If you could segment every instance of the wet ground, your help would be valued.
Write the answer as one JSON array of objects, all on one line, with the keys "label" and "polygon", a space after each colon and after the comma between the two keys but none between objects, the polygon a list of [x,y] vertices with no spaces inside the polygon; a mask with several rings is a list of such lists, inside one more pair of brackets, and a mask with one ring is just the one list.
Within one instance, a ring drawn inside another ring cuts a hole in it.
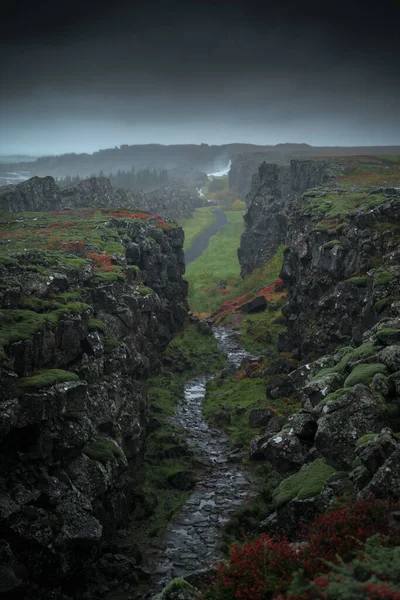
[{"label": "wet ground", "polygon": [[[185,400],[177,407],[175,416],[171,419],[176,425],[186,430],[189,443],[200,451],[205,467],[193,493],[184,506],[176,520],[170,523],[163,535],[152,542],[149,550],[146,570],[152,574],[147,594],[141,597],[150,597],[175,577],[183,576],[209,566],[221,557],[221,528],[236,510],[256,493],[257,487],[248,469],[242,464],[235,462],[236,458],[229,445],[228,440],[222,431],[208,426],[202,415],[202,402],[205,395],[205,388],[208,377],[198,377],[188,381],[185,386]],[[237,367],[241,365],[244,359],[254,358],[238,345],[234,332],[224,327],[215,327],[214,332],[220,348],[227,354],[228,364]]]}]

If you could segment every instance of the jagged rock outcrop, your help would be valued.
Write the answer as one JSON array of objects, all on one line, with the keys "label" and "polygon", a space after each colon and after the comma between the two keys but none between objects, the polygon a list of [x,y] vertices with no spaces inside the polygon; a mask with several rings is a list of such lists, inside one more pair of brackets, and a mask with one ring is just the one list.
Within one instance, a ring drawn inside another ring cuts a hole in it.
[{"label": "jagged rock outcrop", "polygon": [[189,191],[175,186],[170,186],[147,193],[143,193],[138,201],[141,208],[150,212],[161,214],[173,219],[188,218],[192,217],[194,209],[199,203],[199,199],[195,198]]},{"label": "jagged rock outcrop", "polygon": [[[289,220],[287,241],[288,245],[281,274],[289,292],[289,301],[283,310],[287,323],[287,333],[281,338],[281,348],[289,348],[300,357],[308,357],[322,353],[333,344],[346,343],[361,344],[362,332],[376,321],[389,308],[390,302],[398,298],[399,278],[398,226],[400,215],[400,195],[398,191],[390,188],[373,190],[367,193],[363,190],[349,191],[338,188],[312,191],[306,193],[293,211]],[[323,202],[326,209],[336,204],[337,217],[323,217],[319,211],[311,207]],[[348,199],[362,205],[353,211],[341,212],[340,203],[347,207]]]},{"label": "jagged rock outcrop", "polygon": [[272,164],[262,163],[252,179],[251,188],[245,199],[248,207],[244,217],[245,225],[245,231],[242,235],[238,254],[242,277],[250,274],[253,270],[262,266],[274,255],[277,247],[285,242],[287,231],[287,220],[293,202],[306,190],[334,178],[341,169],[333,163],[325,161],[309,160],[298,161],[292,160],[289,167]]},{"label": "jagged rock outcrop", "polygon": [[[104,539],[124,525],[135,501],[136,490],[143,476],[143,458],[146,422],[145,379],[157,371],[160,351],[181,327],[187,312],[182,229],[155,218],[128,220],[85,209],[66,216],[58,216],[61,241],[52,242],[54,216],[43,214],[19,215],[3,224],[7,229],[7,239],[0,240],[0,447],[0,572],[0,591],[4,596],[29,600],[76,597],[77,584],[84,580],[89,565],[98,555]],[[138,553],[132,544],[123,550],[113,550],[120,569],[127,569],[134,579]],[[36,240],[36,249],[24,249],[19,246],[20,230],[25,237],[24,246]],[[79,218],[87,235],[86,242],[77,242]],[[95,246],[103,242],[121,250],[110,254]],[[113,556],[107,553],[104,569]],[[52,189],[50,177],[44,183]]]},{"label": "jagged rock outcrop", "polygon": [[114,188],[106,177],[92,177],[66,187],[60,188],[51,176],[46,177],[33,177],[25,182],[0,188],[0,211],[12,213],[28,211],[46,211],[77,208],[90,206],[107,207],[122,207],[135,208],[159,214],[168,218],[176,218],[191,217],[199,200],[186,190],[178,186],[171,186],[148,193],[134,192],[119,188]]}]

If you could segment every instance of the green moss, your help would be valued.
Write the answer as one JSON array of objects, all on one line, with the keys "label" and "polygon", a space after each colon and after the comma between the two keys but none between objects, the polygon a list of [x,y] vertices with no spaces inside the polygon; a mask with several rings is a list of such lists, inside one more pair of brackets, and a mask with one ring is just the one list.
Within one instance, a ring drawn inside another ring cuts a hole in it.
[{"label": "green moss", "polygon": [[330,393],[324,398],[319,402],[318,407],[320,408],[336,400],[345,394],[350,391],[351,387],[346,387],[344,388],[340,388]]},{"label": "green moss", "polygon": [[295,498],[302,499],[312,497],[320,493],[326,480],[335,473],[335,469],[329,465],[322,459],[317,459],[312,463],[303,468],[299,472],[284,480],[275,491],[273,495],[275,506],[278,508]]},{"label": "green moss", "polygon": [[322,369],[313,377],[312,382],[316,381],[327,375],[335,373],[344,373],[350,364],[374,355],[378,349],[376,342],[366,342],[355,349],[348,347],[342,348],[337,351],[337,353],[343,352],[343,356],[337,364],[331,367],[327,367]]},{"label": "green moss", "polygon": [[390,345],[394,344],[399,343],[400,339],[400,329],[390,328],[383,328],[378,331],[376,335],[379,341],[386,345]]},{"label": "green moss", "polygon": [[358,287],[366,287],[368,279],[367,276],[355,276],[343,281],[346,283],[352,284]]},{"label": "green moss", "polygon": [[366,434],[362,436],[358,439],[356,444],[356,448],[358,448],[363,445],[367,443],[378,436],[378,434],[376,433],[372,433],[370,434]]},{"label": "green moss", "polygon": [[113,350],[119,346],[121,342],[117,339],[112,337],[108,338],[106,338],[103,343],[105,353],[108,354],[112,352]]},{"label": "green moss", "polygon": [[20,309],[29,310],[40,313],[48,312],[62,307],[62,303],[54,301],[48,301],[33,297],[25,297],[20,300],[19,307]]},{"label": "green moss", "polygon": [[146,296],[153,293],[153,291],[150,287],[141,285],[143,286],[141,286],[138,287],[138,290],[141,296]]},{"label": "green moss", "polygon": [[124,276],[123,273],[116,271],[109,272],[107,271],[98,271],[95,275],[93,279],[94,281],[101,282],[126,281]]},{"label": "green moss", "polygon": [[327,242],[322,245],[321,249],[324,250],[332,249],[333,247],[338,246],[343,247],[343,242],[337,239],[335,239]]},{"label": "green moss", "polygon": [[105,329],[105,325],[101,320],[94,318],[90,318],[88,324],[88,328],[89,332],[98,331],[99,331],[104,334]]},{"label": "green moss", "polygon": [[6,309],[2,310],[3,318],[0,324],[0,359],[5,359],[5,348],[9,345],[16,342],[26,340],[43,330],[47,323],[55,327],[61,319],[69,315],[78,315],[91,310],[91,306],[80,302],[72,302],[62,306],[56,304],[57,309],[44,313],[38,313],[34,311],[21,309],[10,310]]},{"label": "green moss", "polygon": [[71,381],[78,381],[79,377],[74,373],[59,369],[49,369],[45,370],[42,370],[30,377],[21,378],[18,384],[18,390],[20,393],[27,392],[32,392],[45,387],[49,387],[59,383],[63,383]]},{"label": "green moss", "polygon": [[198,597],[198,590],[197,590],[185,580],[180,578],[175,578],[161,593],[154,597],[154,600],[176,600],[180,598],[187,600],[191,598],[194,599]]},{"label": "green moss", "polygon": [[394,296],[390,296],[377,301],[373,306],[373,310],[379,314],[380,313],[388,306],[395,301],[399,299],[399,298]]},{"label": "green moss", "polygon": [[106,464],[107,462],[124,456],[122,449],[112,440],[107,438],[99,437],[91,442],[84,448],[84,452],[87,456],[93,460],[97,460],[103,464]]},{"label": "green moss", "polygon": [[373,274],[373,288],[376,288],[378,286],[387,285],[398,279],[398,275],[394,272],[392,271],[380,271]]},{"label": "green moss", "polygon": [[360,384],[369,385],[371,382],[375,374],[380,373],[384,374],[384,375],[388,374],[387,368],[384,364],[376,363],[366,363],[364,364],[356,365],[350,374],[346,379],[344,383],[345,387],[351,387],[355,385]]}]

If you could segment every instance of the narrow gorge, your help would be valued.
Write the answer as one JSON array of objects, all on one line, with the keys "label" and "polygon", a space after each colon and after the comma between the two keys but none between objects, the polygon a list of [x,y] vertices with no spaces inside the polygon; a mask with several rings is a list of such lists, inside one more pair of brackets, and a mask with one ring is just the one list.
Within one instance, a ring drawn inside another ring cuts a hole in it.
[{"label": "narrow gorge", "polygon": [[[6,600],[124,600],[155,597],[159,600],[308,600],[327,598],[394,599],[399,592],[400,408],[400,162],[380,156],[320,157],[257,163],[233,157],[229,178],[221,178],[220,207],[206,206],[198,210],[187,195],[132,197],[99,178],[61,190],[49,176],[0,189],[0,382],[1,388],[0,597]],[[183,251],[184,232],[172,218],[191,218],[191,246]],[[371,565],[361,574],[359,562]],[[344,535],[336,539],[336,523]]]}]

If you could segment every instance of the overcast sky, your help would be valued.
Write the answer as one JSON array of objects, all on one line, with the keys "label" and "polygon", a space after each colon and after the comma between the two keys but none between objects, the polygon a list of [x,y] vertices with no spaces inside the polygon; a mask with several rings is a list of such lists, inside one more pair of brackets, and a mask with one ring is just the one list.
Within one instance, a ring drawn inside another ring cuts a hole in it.
[{"label": "overcast sky", "polygon": [[315,2],[287,0],[283,2],[253,1],[140,1],[95,3],[71,0],[64,4],[56,3],[50,8],[43,3],[8,3],[0,18],[0,154],[18,153],[39,154],[91,151],[126,143],[222,143],[242,141],[264,144],[287,142],[304,142],[316,145],[347,145],[400,144],[400,44],[399,40],[400,2],[382,0],[371,8],[358,1]]}]

